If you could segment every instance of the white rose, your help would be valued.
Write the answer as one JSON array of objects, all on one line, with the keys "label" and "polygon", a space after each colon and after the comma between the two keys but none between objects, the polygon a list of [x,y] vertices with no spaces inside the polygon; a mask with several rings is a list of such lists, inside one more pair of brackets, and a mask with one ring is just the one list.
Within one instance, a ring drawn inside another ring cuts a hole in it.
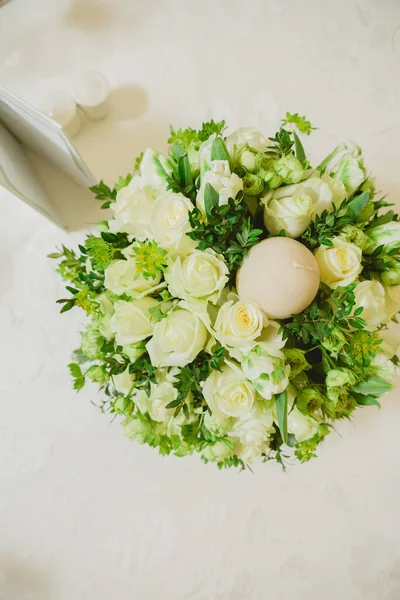
[{"label": "white rose", "polygon": [[356,280],[362,269],[361,261],[362,257],[362,252],[360,248],[353,244],[344,240],[339,237],[331,238],[333,245],[332,247],[324,246],[320,246],[314,254],[318,264],[320,273],[321,281],[333,289],[339,286],[347,286]]},{"label": "white rose", "polygon": [[216,134],[212,134],[208,139],[202,143],[199,149],[197,160],[197,164],[201,179],[204,176],[205,172],[209,170],[212,161],[211,160],[212,145],[214,140],[216,139]]},{"label": "white rose", "polygon": [[204,299],[210,301],[215,304],[218,300],[220,295],[228,280],[229,271],[222,256],[217,254],[212,249],[208,249],[204,251],[198,250],[194,251],[183,259],[179,257],[169,266],[165,274],[165,280],[167,281],[169,290],[172,296],[183,299],[187,299],[191,297]]},{"label": "white rose", "polygon": [[252,343],[261,335],[263,328],[268,326],[268,319],[256,303],[247,300],[239,301],[229,300],[220,307],[218,312],[215,324],[215,336],[224,347],[249,349],[256,344]]},{"label": "white rose", "polygon": [[395,286],[384,286],[385,291],[386,303],[386,317],[385,321],[388,322],[400,311],[400,284]]},{"label": "white rose", "polygon": [[117,344],[123,346],[133,344],[147,338],[152,334],[154,326],[151,319],[149,309],[158,305],[157,300],[149,297],[145,297],[131,302],[117,301],[114,306],[115,312],[111,320],[111,325],[116,337]]},{"label": "white rose", "polygon": [[268,442],[271,431],[273,431],[273,414],[271,408],[266,408],[265,403],[261,402],[257,402],[253,406],[245,415],[240,418],[235,420],[233,425],[227,436],[239,442],[245,446],[250,445],[254,445],[259,446],[264,443]]},{"label": "white rose", "polygon": [[315,435],[317,431],[318,427],[318,422],[311,417],[304,415],[296,407],[289,412],[287,420],[287,426],[288,432],[293,434],[296,438],[297,442],[301,442]]},{"label": "white rose", "polygon": [[168,316],[161,321],[155,326],[153,336],[146,346],[153,366],[158,367],[162,367],[175,366],[182,367],[192,362],[205,345],[208,337],[207,329],[197,316],[182,308],[176,308],[169,313]]},{"label": "white rose", "polygon": [[354,290],[355,298],[355,303],[354,310],[360,307],[363,307],[363,312],[359,315],[367,322],[366,329],[371,331],[375,330],[379,325],[385,321],[386,313],[385,291],[384,288],[380,282],[373,280],[367,280],[358,284]]},{"label": "white rose", "polygon": [[250,380],[257,391],[264,399],[269,400],[276,394],[283,392],[289,384],[289,377],[290,367],[285,364],[283,352],[272,353],[260,343],[246,355],[241,362],[241,367],[246,378]]},{"label": "white rose", "polygon": [[175,409],[167,409],[166,406],[177,398],[178,391],[170,382],[163,382],[158,384],[152,384],[150,397],[148,401],[148,411],[152,419],[159,422],[164,422],[173,416]]},{"label": "white rose", "polygon": [[265,442],[260,445],[255,444],[245,445],[240,444],[235,445],[234,450],[234,454],[246,464],[252,464],[261,458],[262,455],[269,455],[270,451],[269,442]]},{"label": "white rose", "polygon": [[237,155],[243,148],[247,147],[256,152],[265,152],[269,145],[267,138],[260,132],[256,129],[251,127],[240,128],[235,131],[226,138],[225,143],[227,149],[231,157],[235,160]]},{"label": "white rose", "polygon": [[189,199],[182,195],[166,191],[159,196],[154,202],[150,216],[150,233],[149,237],[153,238],[160,246],[172,254],[184,254],[189,252],[195,248],[196,244],[185,234],[191,230],[188,214],[194,208]]},{"label": "white rose", "polygon": [[236,198],[238,192],[243,190],[243,180],[235,174],[231,174],[231,173],[228,161],[222,160],[215,160],[211,162],[210,169],[206,172],[202,178],[200,187],[197,194],[196,201],[197,208],[201,211],[204,217],[205,215],[204,195],[206,184],[209,183],[219,195],[219,206],[228,204],[228,200],[231,198]]},{"label": "white rose", "polygon": [[383,353],[389,358],[391,358],[398,353],[400,344],[398,334],[394,328],[389,328],[380,331],[379,336],[382,340],[380,347]]},{"label": "white rose", "polygon": [[202,451],[202,455],[206,461],[218,462],[222,462],[229,458],[233,455],[233,451],[229,444],[227,444],[223,441],[217,441],[206,446]]},{"label": "white rose", "polygon": [[114,336],[114,333],[111,324],[112,315],[108,314],[105,314],[99,321],[99,331],[102,336],[108,341],[112,340]]},{"label": "white rose", "polygon": [[148,149],[144,152],[140,166],[140,171],[142,183],[145,186],[160,190],[166,190],[168,186],[168,182],[166,180],[167,176],[173,171],[174,165],[170,158],[160,153],[155,153],[152,149]]},{"label": "white rose", "polygon": [[367,250],[372,252],[375,248],[381,245],[386,245],[398,243],[400,242],[400,222],[395,221],[379,226],[373,228],[366,232],[371,241],[371,245]]},{"label": "white rose", "polygon": [[156,290],[165,285],[159,285],[161,280],[161,273],[154,278],[145,279],[142,275],[138,274],[136,268],[136,262],[134,258],[129,258],[125,260],[114,260],[105,270],[105,279],[104,284],[105,288],[118,295],[126,294],[135,298],[140,298],[147,294],[151,294]]},{"label": "white rose", "polygon": [[352,195],[362,184],[367,178],[367,172],[364,165],[364,160],[361,149],[356,143],[350,140],[337,146],[329,156],[319,165],[318,170],[324,172],[332,177],[341,181],[344,185],[349,195]]},{"label": "white rose", "polygon": [[282,187],[267,193],[260,201],[264,206],[264,223],[270,233],[276,235],[284,229],[289,237],[297,238],[307,229],[314,217],[319,215],[325,210],[330,210],[333,205],[338,206],[346,196],[346,191],[343,184],[327,176],[321,178],[313,176],[301,183]]},{"label": "white rose", "polygon": [[113,381],[115,389],[121,394],[125,396],[128,395],[131,390],[134,379],[133,375],[129,373],[128,367],[123,373],[113,376]]},{"label": "white rose", "polygon": [[205,381],[203,388],[203,395],[214,416],[218,419],[220,414],[223,420],[226,416],[231,417],[242,417],[249,412],[253,405],[255,400],[255,391],[251,384],[246,380],[241,369],[233,363],[227,361],[221,372],[214,370]]},{"label": "white rose", "polygon": [[154,201],[154,197],[151,188],[146,187],[139,176],[134,176],[128,186],[124,187],[118,191],[115,203],[110,206],[115,214],[113,219],[109,222],[109,227],[112,232],[124,232],[134,236],[140,240],[144,240],[148,236],[150,217]]}]

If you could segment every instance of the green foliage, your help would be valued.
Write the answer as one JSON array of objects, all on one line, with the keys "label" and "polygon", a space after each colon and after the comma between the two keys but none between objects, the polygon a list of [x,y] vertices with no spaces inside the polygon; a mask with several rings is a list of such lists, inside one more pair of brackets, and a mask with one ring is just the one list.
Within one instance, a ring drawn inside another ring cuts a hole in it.
[{"label": "green foliage", "polygon": [[197,131],[191,128],[174,130],[171,125],[170,130],[171,134],[168,143],[173,146],[175,145],[179,145],[186,151],[188,150],[189,146],[192,142],[203,142],[209,139],[210,135],[216,134],[217,136],[221,134],[225,126],[225,121],[215,122],[213,120],[203,123],[201,129]]},{"label": "green foliage", "polygon": [[371,361],[381,350],[382,340],[376,332],[370,332],[366,330],[361,330],[352,333],[349,337],[349,341],[345,351],[350,360],[351,364],[362,367],[367,367],[370,365]]},{"label": "green foliage", "polygon": [[191,393],[193,406],[197,408],[201,407],[205,411],[207,407],[202,392],[202,384],[213,370],[220,371],[227,353],[224,347],[219,347],[211,355],[204,351],[200,353],[193,362],[181,369],[177,377],[177,382],[173,385],[178,391],[177,398],[166,406],[169,408],[175,408],[174,416],[177,416],[182,409],[187,418],[189,415],[189,407],[188,403],[189,395]]},{"label": "green foliage", "polygon": [[291,153],[294,143],[291,133],[282,127],[281,127],[274,137],[269,138],[270,142],[272,142],[265,154],[271,158],[279,158]]},{"label": "green foliage", "polygon": [[354,289],[356,284],[352,284],[344,288],[338,287],[333,291],[328,288],[323,286],[316,298],[309,307],[302,312],[285,321],[283,325],[283,333],[285,338],[291,338],[293,347],[300,343],[309,344],[322,343],[333,331],[336,327],[342,330],[348,330],[351,328],[361,329],[365,326],[365,322],[360,316],[351,316],[355,303]]},{"label": "green foliage", "polygon": [[312,250],[321,245],[332,246],[331,238],[339,235],[346,226],[352,224],[362,211],[369,199],[369,192],[367,191],[355,197],[352,201],[344,200],[339,207],[333,207],[331,211],[324,210],[321,215],[314,220],[298,240],[304,244]]},{"label": "green foliage", "polygon": [[288,402],[287,393],[286,389],[284,392],[275,395],[276,409],[278,421],[279,428],[281,435],[283,443],[287,443],[288,439],[287,422]]},{"label": "green foliage", "polygon": [[367,277],[369,273],[379,272],[381,273],[386,271],[399,269],[400,263],[400,242],[387,245],[380,245],[370,254],[363,254],[363,265],[364,273]]},{"label": "green foliage", "polygon": [[282,121],[283,126],[290,124],[294,125],[298,130],[300,132],[307,135],[310,135],[312,130],[315,130],[316,128],[312,126],[311,122],[307,120],[305,116],[301,116],[297,113],[286,112],[286,117]]},{"label": "green foliage", "polygon": [[136,159],[134,165],[134,172],[137,173],[141,170],[140,169],[144,154],[144,152],[141,152]]},{"label": "green foliage", "polygon": [[230,284],[234,281],[236,272],[242,264],[250,249],[258,242],[263,230],[252,227],[251,219],[248,213],[248,204],[240,198],[240,193],[236,199],[229,199],[228,205],[220,206],[215,204],[211,194],[211,198],[207,203],[208,217],[205,223],[199,209],[195,208],[189,215],[190,223],[193,231],[187,234],[192,239],[199,242],[197,248],[203,250],[210,248],[223,255],[227,263],[231,275]]},{"label": "green foliage", "polygon": [[318,446],[324,439],[329,432],[329,426],[325,423],[321,423],[318,428],[317,433],[312,437],[300,443],[296,444],[295,451],[295,455],[298,460],[303,463],[308,461],[317,456],[316,451]]},{"label": "green foliage", "polygon": [[105,270],[112,260],[114,253],[113,247],[102,238],[96,237],[89,237],[86,241],[85,246],[87,255],[90,257],[93,269]]},{"label": "green foliage", "polygon": [[68,366],[71,375],[74,381],[73,386],[73,387],[76,391],[80,391],[83,387],[85,383],[85,377],[82,372],[80,366],[76,363],[70,363]]},{"label": "green foliage", "polygon": [[134,246],[132,249],[135,258],[136,272],[137,270],[136,277],[137,279],[140,275],[146,279],[153,279],[164,272],[166,267],[167,252],[159,246],[156,242],[147,240],[143,242],[138,242],[138,247]]}]

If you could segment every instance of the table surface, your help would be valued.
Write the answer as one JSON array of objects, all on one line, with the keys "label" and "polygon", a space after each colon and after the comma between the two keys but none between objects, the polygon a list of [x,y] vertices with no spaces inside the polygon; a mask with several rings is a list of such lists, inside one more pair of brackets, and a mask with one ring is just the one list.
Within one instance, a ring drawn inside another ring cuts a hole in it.
[{"label": "table surface", "polygon": [[[322,447],[319,459],[283,472],[275,465],[259,465],[254,473],[220,472],[196,459],[164,458],[125,439],[117,423],[112,423],[97,410],[95,389],[73,393],[66,367],[72,350],[77,346],[82,317],[79,313],[59,316],[55,300],[64,294],[47,254],[58,244],[74,245],[83,238],[83,231],[62,232],[5,191],[0,190],[0,294],[1,350],[0,373],[0,600],[290,600],[398,600],[400,596],[400,490],[399,391],[385,396],[382,410],[360,409],[351,422],[342,422]],[[35,105],[48,89],[68,89],[75,74],[83,69],[98,69],[109,78],[113,87],[113,109],[109,120],[88,126],[75,141],[96,174],[110,181],[129,170],[138,152],[148,145],[163,150],[170,122],[177,126],[199,124],[203,118],[225,118],[231,126],[254,125],[271,135],[287,109],[305,114],[319,127],[307,145],[315,161],[343,139],[354,138],[362,145],[379,187],[395,201],[400,191],[400,3],[396,0],[242,0],[135,0],[12,0],[0,9],[0,82]]]}]

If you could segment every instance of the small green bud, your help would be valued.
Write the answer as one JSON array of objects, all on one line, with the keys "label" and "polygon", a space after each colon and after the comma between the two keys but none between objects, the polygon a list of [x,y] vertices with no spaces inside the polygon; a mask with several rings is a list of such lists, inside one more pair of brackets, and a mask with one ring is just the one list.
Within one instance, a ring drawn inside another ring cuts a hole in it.
[{"label": "small green bud", "polygon": [[346,340],[342,332],[337,329],[333,329],[331,333],[323,340],[322,345],[325,348],[330,352],[335,354],[339,353],[345,344]]},{"label": "small green bud", "polygon": [[302,372],[311,368],[311,366],[308,362],[305,357],[305,352],[299,349],[293,348],[287,348],[283,350],[286,361],[290,364],[291,369],[289,377],[291,379],[297,376]]},{"label": "small green bud", "polygon": [[274,169],[275,173],[279,175],[282,179],[285,184],[291,184],[300,182],[303,176],[304,172],[301,162],[293,155],[290,154],[279,159],[274,162]]},{"label": "small green bud", "polygon": [[356,221],[362,223],[368,220],[373,214],[375,210],[372,200],[369,200],[364,208],[361,212]]},{"label": "small green bud", "polygon": [[257,196],[263,193],[264,188],[264,184],[263,180],[259,177],[253,174],[247,173],[243,179],[243,190],[245,195],[252,196]]},{"label": "small green bud", "polygon": [[86,373],[86,376],[93,382],[97,383],[101,385],[108,381],[109,377],[107,373],[103,367],[97,365],[93,365]]},{"label": "small green bud", "polygon": [[329,371],[326,377],[326,385],[328,388],[337,387],[341,387],[345,385],[355,385],[356,379],[352,371],[348,369],[334,369]]},{"label": "small green bud", "polygon": [[268,172],[263,178],[265,182],[266,183],[267,183],[269,188],[271,189],[275,189],[279,187],[282,183],[282,181],[283,181],[281,177],[275,173],[271,172]]},{"label": "small green bud", "polygon": [[370,243],[370,239],[360,229],[353,225],[346,225],[341,231],[341,235],[349,242],[354,244],[360,248],[361,250],[365,250]]},{"label": "small green bud", "polygon": [[396,269],[391,269],[383,272],[381,275],[382,282],[386,285],[389,286],[399,285],[400,283],[400,268],[394,268]]},{"label": "small green bud", "polygon": [[246,171],[252,173],[256,172],[258,166],[257,156],[250,150],[246,149],[240,154],[239,163]]},{"label": "small green bud", "polygon": [[99,357],[100,351],[105,341],[105,338],[101,336],[96,328],[91,325],[89,325],[86,331],[81,333],[81,349],[84,355],[91,359],[95,359]]},{"label": "small green bud", "polygon": [[317,389],[313,388],[306,388],[300,392],[296,399],[296,406],[302,413],[307,414],[312,414],[319,410],[323,404],[324,400],[323,396],[319,393]]}]

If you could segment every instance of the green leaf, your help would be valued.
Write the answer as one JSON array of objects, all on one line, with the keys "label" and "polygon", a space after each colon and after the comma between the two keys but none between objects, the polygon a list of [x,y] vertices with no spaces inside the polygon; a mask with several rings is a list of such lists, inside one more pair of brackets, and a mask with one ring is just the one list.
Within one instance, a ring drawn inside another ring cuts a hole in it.
[{"label": "green leaf", "polygon": [[208,218],[211,218],[211,212],[213,207],[217,207],[219,202],[219,195],[217,191],[213,187],[210,183],[206,183],[204,194],[204,201],[205,211]]},{"label": "green leaf", "polygon": [[73,386],[76,391],[78,391],[82,389],[85,383],[85,377],[82,372],[80,366],[76,363],[70,363],[68,366],[71,375],[74,380],[74,382]]},{"label": "green leaf", "polygon": [[219,136],[213,140],[211,152],[211,160],[224,160],[228,161],[231,170],[232,170],[231,159],[227,149],[223,141]]},{"label": "green leaf", "polygon": [[389,390],[392,389],[392,385],[388,382],[379,377],[375,376],[369,376],[366,380],[358,384],[352,388],[352,390],[361,394],[369,395],[371,394],[376,395],[380,395]]},{"label": "green leaf", "polygon": [[193,185],[193,180],[191,172],[189,159],[186,153],[178,158],[178,174],[181,185],[186,187]]},{"label": "green leaf", "polygon": [[381,405],[377,399],[373,396],[372,396],[361,394],[354,393],[352,394],[358,405],[365,406],[376,406],[381,409]]},{"label": "green leaf", "polygon": [[104,182],[102,179],[98,184],[89,188],[95,195],[96,199],[103,200],[115,200],[117,191],[115,189],[111,190]]},{"label": "green leaf", "polygon": [[176,399],[167,404],[165,408],[168,409],[175,408],[181,405],[181,401],[180,399]]},{"label": "green leaf", "polygon": [[74,307],[75,303],[75,301],[76,300],[72,299],[66,302],[60,311],[61,314],[70,310]]},{"label": "green leaf", "polygon": [[293,136],[295,144],[295,151],[297,159],[302,163],[304,163],[306,159],[306,157],[304,149],[302,144],[298,136],[294,130],[293,132]]},{"label": "green leaf", "polygon": [[279,429],[284,443],[287,444],[288,440],[287,423],[287,411],[288,405],[287,400],[287,391],[285,390],[284,392],[275,395],[276,409],[278,420]]},{"label": "green leaf", "polygon": [[349,213],[353,218],[357,218],[365,207],[369,200],[370,195],[370,191],[366,191],[361,194],[352,200],[348,205]]}]

